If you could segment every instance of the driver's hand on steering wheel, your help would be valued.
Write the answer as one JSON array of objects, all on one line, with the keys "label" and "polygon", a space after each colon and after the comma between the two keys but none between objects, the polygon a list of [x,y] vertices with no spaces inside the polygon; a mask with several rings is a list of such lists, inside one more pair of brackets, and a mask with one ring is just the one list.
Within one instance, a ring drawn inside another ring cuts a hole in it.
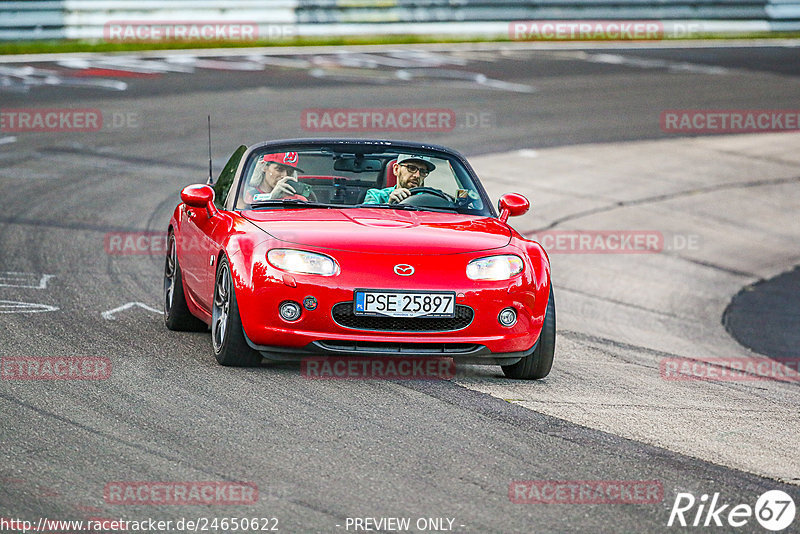
[{"label": "driver's hand on steering wheel", "polygon": [[398,203],[407,198],[411,195],[410,190],[405,188],[399,188],[399,187],[392,191],[389,197],[389,204]]}]

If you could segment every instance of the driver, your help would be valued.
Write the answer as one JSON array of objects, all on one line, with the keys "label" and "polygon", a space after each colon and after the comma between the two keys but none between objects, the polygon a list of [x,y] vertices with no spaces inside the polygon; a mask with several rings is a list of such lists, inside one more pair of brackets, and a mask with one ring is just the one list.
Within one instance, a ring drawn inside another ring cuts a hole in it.
[{"label": "driver", "polygon": [[299,158],[297,152],[266,154],[262,159],[258,161],[252,177],[249,182],[249,187],[245,193],[245,202],[250,203],[271,199],[292,198],[304,200],[309,200],[302,195],[298,195],[294,188],[287,182],[296,178],[297,172],[305,172],[296,166]]},{"label": "driver", "polygon": [[410,189],[423,186],[425,179],[435,168],[430,158],[425,156],[405,155],[399,155],[393,170],[396,180],[396,185],[382,189],[368,189],[363,204],[373,204],[398,203],[410,196]]}]

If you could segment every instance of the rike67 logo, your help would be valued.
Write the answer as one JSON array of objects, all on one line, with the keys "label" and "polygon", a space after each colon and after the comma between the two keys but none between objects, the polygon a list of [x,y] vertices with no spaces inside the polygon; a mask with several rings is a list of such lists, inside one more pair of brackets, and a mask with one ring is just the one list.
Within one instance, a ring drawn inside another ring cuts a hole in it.
[{"label": "rike67 logo", "polygon": [[694,527],[729,527],[738,528],[747,525],[754,516],[763,529],[776,532],[784,530],[793,523],[796,513],[796,505],[791,496],[781,490],[772,490],[764,493],[757,500],[753,508],[748,504],[738,504],[733,506],[729,503],[724,503],[720,498],[720,493],[714,493],[709,502],[709,495],[703,494],[698,500],[692,493],[678,493],[669,516],[667,526]]}]

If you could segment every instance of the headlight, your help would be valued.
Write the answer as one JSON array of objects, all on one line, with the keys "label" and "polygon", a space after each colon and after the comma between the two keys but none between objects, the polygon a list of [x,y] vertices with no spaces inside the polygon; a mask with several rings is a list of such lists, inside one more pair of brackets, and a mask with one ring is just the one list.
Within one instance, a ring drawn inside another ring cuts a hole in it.
[{"label": "headlight", "polygon": [[267,255],[268,261],[277,268],[288,272],[302,274],[315,274],[325,276],[331,276],[336,275],[339,271],[339,267],[334,259],[326,255],[303,251],[290,249],[271,249]]},{"label": "headlight", "polygon": [[522,259],[514,255],[501,255],[481,258],[473,260],[467,265],[466,273],[469,278],[473,280],[506,280],[523,271],[524,267]]}]

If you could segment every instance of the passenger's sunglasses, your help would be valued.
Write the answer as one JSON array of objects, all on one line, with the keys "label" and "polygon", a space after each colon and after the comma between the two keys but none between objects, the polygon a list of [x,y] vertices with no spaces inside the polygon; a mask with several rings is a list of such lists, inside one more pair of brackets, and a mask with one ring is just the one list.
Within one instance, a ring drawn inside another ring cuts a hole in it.
[{"label": "passenger's sunglasses", "polygon": [[276,166],[274,170],[277,171],[281,171],[287,174],[291,174],[294,170],[294,168],[282,164],[276,163],[275,164]]}]

